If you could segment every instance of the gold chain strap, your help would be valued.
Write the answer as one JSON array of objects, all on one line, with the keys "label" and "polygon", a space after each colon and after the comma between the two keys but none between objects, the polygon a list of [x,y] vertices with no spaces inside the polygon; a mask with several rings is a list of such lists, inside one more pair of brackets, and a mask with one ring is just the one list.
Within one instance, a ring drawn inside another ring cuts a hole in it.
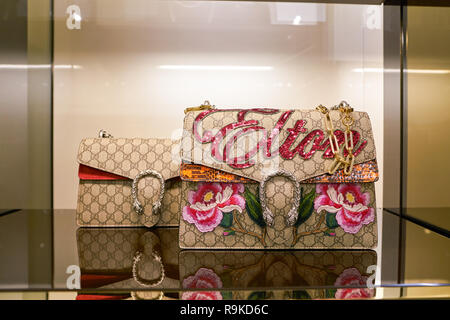
[{"label": "gold chain strap", "polygon": [[353,109],[347,102],[343,101],[339,105],[332,107],[331,110],[339,110],[342,115],[341,121],[346,129],[344,133],[345,142],[344,147],[347,152],[347,157],[344,157],[341,153],[338,141],[334,133],[334,128],[330,116],[328,108],[324,107],[323,105],[319,105],[316,109],[325,115],[325,126],[330,144],[331,150],[334,156],[334,159],[328,170],[328,174],[334,174],[342,164],[344,167],[344,175],[350,175],[353,167],[355,158],[353,154],[353,135],[351,130],[354,120],[352,116]]}]

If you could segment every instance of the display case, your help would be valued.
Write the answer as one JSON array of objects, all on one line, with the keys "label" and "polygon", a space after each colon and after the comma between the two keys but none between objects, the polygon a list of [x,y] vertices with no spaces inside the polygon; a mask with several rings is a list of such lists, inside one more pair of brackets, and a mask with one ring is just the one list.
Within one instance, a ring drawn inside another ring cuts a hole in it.
[{"label": "display case", "polygon": [[[58,0],[6,1],[0,4],[2,15],[0,37],[4,45],[0,51],[1,111],[0,142],[3,159],[0,166],[0,298],[65,299],[359,299],[448,298],[450,294],[449,228],[450,216],[445,184],[450,177],[445,158],[450,119],[445,109],[449,100],[450,67],[448,49],[450,9],[445,5],[381,1],[298,1]],[[333,106],[345,99],[355,110],[366,112],[370,117],[379,175],[375,188],[378,245],[372,250],[183,250],[178,247],[178,226],[143,228],[82,228],[76,224],[79,179],[77,158],[81,139],[97,137],[101,129],[116,137],[181,139],[186,108],[202,104],[205,100],[223,109],[250,108],[313,109],[320,105]]]}]

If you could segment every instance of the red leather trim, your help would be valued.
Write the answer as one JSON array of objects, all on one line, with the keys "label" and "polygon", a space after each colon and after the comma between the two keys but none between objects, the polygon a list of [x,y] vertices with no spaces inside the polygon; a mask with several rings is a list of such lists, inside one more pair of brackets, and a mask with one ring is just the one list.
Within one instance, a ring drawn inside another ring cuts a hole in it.
[{"label": "red leather trim", "polygon": [[80,280],[81,288],[96,288],[121,281],[131,278],[131,275],[128,273],[124,274],[115,274],[111,275],[97,274],[82,274]]},{"label": "red leather trim", "polygon": [[78,294],[76,298],[76,300],[122,300],[126,299],[130,297],[130,295],[100,295],[94,294]]},{"label": "red leather trim", "polygon": [[81,164],[80,163],[79,168],[78,175],[81,180],[129,180],[129,178],[118,175],[97,169]]}]

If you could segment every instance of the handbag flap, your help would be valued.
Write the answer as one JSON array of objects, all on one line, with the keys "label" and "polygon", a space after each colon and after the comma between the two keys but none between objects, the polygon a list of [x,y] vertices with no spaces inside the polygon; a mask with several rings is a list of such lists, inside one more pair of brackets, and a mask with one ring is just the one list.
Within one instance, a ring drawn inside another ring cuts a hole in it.
[{"label": "handbag flap", "polygon": [[[369,115],[365,112],[351,112],[354,122],[351,127],[353,138],[355,162],[351,175],[345,176],[342,168],[331,175],[327,173],[334,157],[325,127],[324,115],[316,110],[247,109],[212,109],[204,111],[189,111],[184,120],[184,130],[181,146],[181,179],[193,181],[224,181],[231,182],[261,181],[265,175],[275,171],[282,170],[292,173],[301,183],[320,183],[373,182],[378,180],[375,146]],[[342,123],[340,111],[331,109],[330,114],[338,143],[345,158],[347,154],[343,147],[345,143],[345,127]]]},{"label": "handbag flap", "polygon": [[83,165],[106,172],[131,179],[134,179],[140,172],[150,169],[158,171],[162,176],[166,180],[179,176],[179,166],[180,162],[179,151],[179,140],[162,139],[122,138],[86,138],[81,141],[78,153],[78,162]]},{"label": "handbag flap", "polygon": [[171,268],[166,268],[166,275],[170,277],[178,277],[178,269],[173,273],[174,268],[170,265],[177,265],[179,249],[177,241],[173,241],[178,238],[178,230],[171,228],[163,228],[150,231],[144,228],[81,228],[77,230],[77,243],[80,266],[82,273],[89,282],[115,282],[124,280],[132,277],[132,269],[135,257],[139,251],[143,254],[139,264],[139,270],[143,273],[150,273],[161,270],[153,265],[155,258],[152,254],[154,252],[161,257],[161,261]]}]

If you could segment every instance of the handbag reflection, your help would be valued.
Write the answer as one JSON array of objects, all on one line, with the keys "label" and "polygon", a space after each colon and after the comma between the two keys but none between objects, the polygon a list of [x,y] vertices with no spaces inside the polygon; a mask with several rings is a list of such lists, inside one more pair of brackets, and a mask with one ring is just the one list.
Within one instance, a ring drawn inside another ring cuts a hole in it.
[{"label": "handbag reflection", "polygon": [[88,138],[81,141],[78,153],[79,171],[79,188],[77,210],[77,221],[80,226],[124,226],[174,226],[178,225],[181,182],[179,178],[179,142],[167,139],[114,138],[102,130],[99,138]]},{"label": "handbag reflection", "polygon": [[[184,291],[180,298],[184,300],[211,299],[211,300],[232,299],[325,299],[371,298],[375,296],[374,282],[375,274],[368,268],[377,264],[377,255],[373,250],[349,251],[338,250],[327,251],[211,251],[186,250],[180,253],[180,281]],[[270,288],[270,291],[261,291],[263,288]],[[198,291],[207,287],[209,291]],[[285,290],[297,287],[297,290]],[[318,289],[322,287],[329,287],[325,289]]]},{"label": "handbag reflection", "polygon": [[177,244],[178,232],[175,228],[160,228],[150,231],[144,228],[79,228],[77,232],[78,253],[81,272],[81,289],[91,288],[136,290],[154,288],[175,289],[179,288],[178,259],[179,249]]},{"label": "handbag reflection", "polygon": [[354,111],[345,101],[330,109],[320,106],[314,110],[248,109],[217,109],[206,103],[197,109],[193,108],[188,109],[184,121],[184,130],[181,146],[181,197],[180,248],[191,248],[244,249],[248,248],[299,249],[313,248],[320,249],[373,249],[377,244],[376,206],[374,184],[378,177],[375,147],[370,121],[367,113]]}]

